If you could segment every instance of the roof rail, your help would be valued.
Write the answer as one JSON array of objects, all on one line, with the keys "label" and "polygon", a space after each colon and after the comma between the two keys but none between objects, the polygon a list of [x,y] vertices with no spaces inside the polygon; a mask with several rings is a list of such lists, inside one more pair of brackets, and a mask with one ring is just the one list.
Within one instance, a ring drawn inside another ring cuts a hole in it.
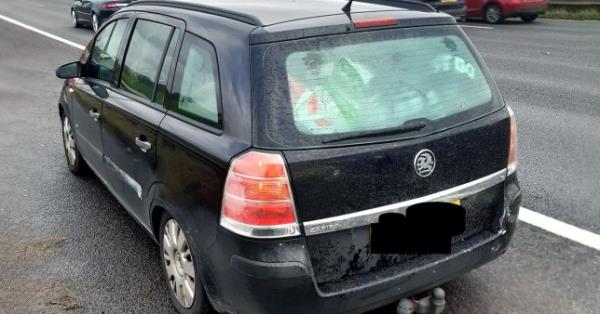
[{"label": "roof rail", "polygon": [[189,9],[205,13],[224,17],[232,19],[255,26],[264,26],[264,24],[255,16],[239,12],[208,5],[187,1],[165,0],[139,0],[130,4],[129,6],[142,5],[155,5],[173,7]]},{"label": "roof rail", "polygon": [[416,0],[359,0],[355,0],[360,2],[384,5],[403,8],[411,10],[426,12],[439,12],[434,7],[427,3]]}]

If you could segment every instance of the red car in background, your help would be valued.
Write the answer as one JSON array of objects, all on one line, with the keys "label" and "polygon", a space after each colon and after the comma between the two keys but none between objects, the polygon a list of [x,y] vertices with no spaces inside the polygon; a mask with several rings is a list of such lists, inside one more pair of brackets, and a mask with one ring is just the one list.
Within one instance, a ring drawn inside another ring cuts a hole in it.
[{"label": "red car in background", "polygon": [[545,12],[548,6],[548,0],[466,0],[467,18],[483,18],[486,22],[494,24],[501,22],[504,18],[513,17],[519,17],[525,22],[532,22],[541,14]]}]

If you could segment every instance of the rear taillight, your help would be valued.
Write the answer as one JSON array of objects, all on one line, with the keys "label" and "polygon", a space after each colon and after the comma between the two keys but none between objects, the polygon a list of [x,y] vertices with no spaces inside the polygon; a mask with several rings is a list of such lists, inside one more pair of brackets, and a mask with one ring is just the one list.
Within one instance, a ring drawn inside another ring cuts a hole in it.
[{"label": "rear taillight", "polygon": [[251,151],[233,160],[230,166],[224,189],[221,217],[221,225],[231,231],[245,236],[261,238],[286,237],[300,234],[292,193],[286,168],[283,158],[280,154],[267,153]]},{"label": "rear taillight", "polygon": [[107,2],[101,5],[102,10],[103,9],[110,9],[121,8],[127,6],[127,3],[111,2]]},{"label": "rear taillight", "polygon": [[508,163],[507,167],[508,175],[514,173],[517,168],[518,163],[517,158],[517,129],[515,116],[513,111],[508,105],[507,107],[509,113],[510,121],[510,139],[509,146]]}]

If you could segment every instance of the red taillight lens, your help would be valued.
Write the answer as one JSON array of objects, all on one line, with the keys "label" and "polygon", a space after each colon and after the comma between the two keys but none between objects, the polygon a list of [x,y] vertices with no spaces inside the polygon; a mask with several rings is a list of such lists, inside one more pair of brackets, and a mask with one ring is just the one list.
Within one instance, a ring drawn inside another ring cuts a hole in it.
[{"label": "red taillight lens", "polygon": [[373,27],[386,26],[393,25],[397,24],[397,20],[395,18],[389,17],[382,17],[382,18],[360,19],[352,21],[356,28],[366,28]]},{"label": "red taillight lens", "polygon": [[508,175],[512,174],[517,168],[518,163],[517,158],[517,129],[515,116],[513,111],[508,105],[507,107],[510,118],[510,137],[509,148],[508,163],[507,167],[508,171]]},{"label": "red taillight lens", "polygon": [[[281,155],[251,151],[235,159],[231,164],[225,185],[223,199],[221,224],[232,231],[247,235],[252,235],[252,229],[259,229],[264,232],[270,227],[277,227],[284,225],[297,224],[295,209],[288,177],[284,161]],[[284,233],[290,234],[290,226],[286,226]],[[292,228],[296,234],[298,228]]]},{"label": "red taillight lens", "polygon": [[101,5],[102,10],[103,9],[112,9],[119,8],[127,6],[127,3],[112,2],[108,2]]}]

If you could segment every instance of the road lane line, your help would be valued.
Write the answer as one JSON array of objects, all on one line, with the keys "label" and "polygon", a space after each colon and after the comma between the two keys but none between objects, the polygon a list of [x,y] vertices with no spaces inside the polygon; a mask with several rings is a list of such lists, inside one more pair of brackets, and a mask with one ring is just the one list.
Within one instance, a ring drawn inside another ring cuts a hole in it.
[{"label": "road lane line", "polygon": [[473,28],[484,29],[488,29],[492,30],[494,29],[493,27],[485,26],[466,25],[462,24],[457,24],[461,27]]},{"label": "road lane line", "polygon": [[85,49],[85,46],[76,43],[63,38],[52,34],[34,27],[28,25],[6,16],[0,14],[0,19],[10,23],[21,27],[47,37],[63,43],[75,48],[77,48],[81,50]]},{"label": "road lane line", "polygon": [[525,208],[520,207],[519,220],[554,234],[573,241],[595,249],[600,251],[600,235],[594,233],[574,226]]},{"label": "road lane line", "polygon": [[[568,224],[522,207],[520,209],[519,220],[534,226],[545,230],[549,232],[595,249],[600,251],[600,235],[591,232]],[[85,47],[81,45],[31,26],[0,14],[0,19],[47,37],[58,41],[70,46],[83,50]],[[459,25],[462,27],[468,27],[490,29],[494,29],[491,27],[476,26],[466,25]]]}]

